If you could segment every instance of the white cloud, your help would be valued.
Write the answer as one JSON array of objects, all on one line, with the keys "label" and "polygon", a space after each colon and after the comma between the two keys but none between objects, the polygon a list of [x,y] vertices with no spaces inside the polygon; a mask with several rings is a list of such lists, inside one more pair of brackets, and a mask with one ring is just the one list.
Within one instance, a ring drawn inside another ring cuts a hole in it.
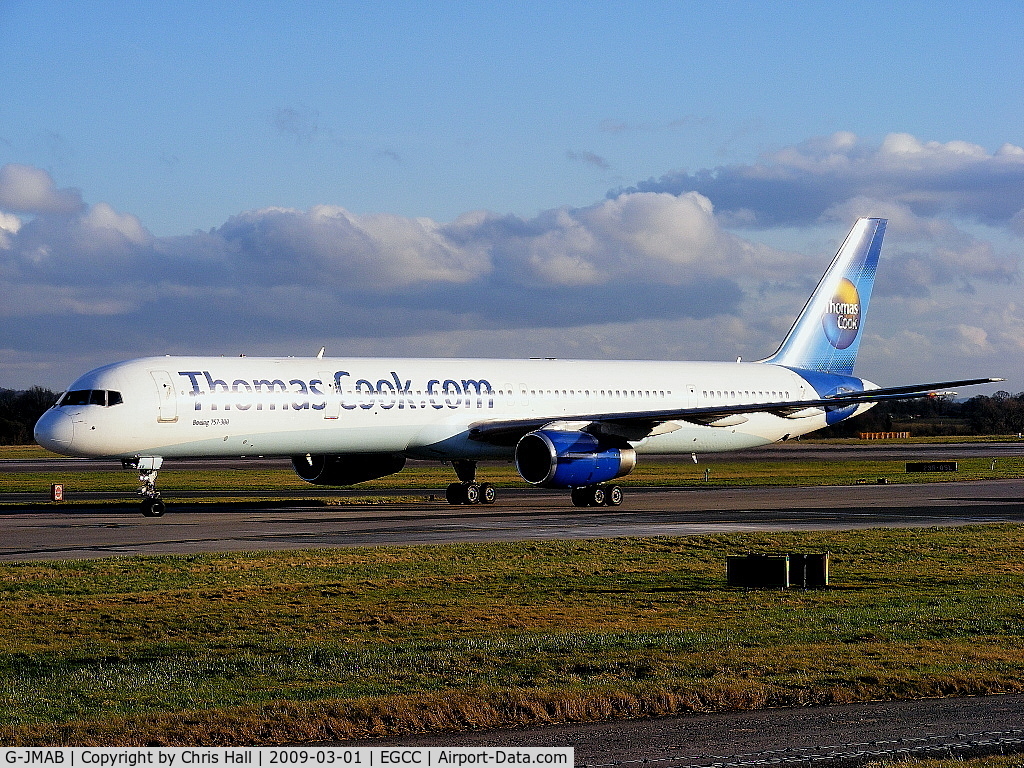
[{"label": "white cloud", "polygon": [[922,142],[912,135],[904,133],[894,133],[885,137],[879,149],[878,158],[884,158],[888,156],[897,156],[901,158],[908,156],[914,156],[923,159],[929,159],[939,162],[947,162],[951,156],[970,157],[977,159],[983,159],[987,157],[987,153],[982,146],[962,141],[952,141],[944,144],[936,141]]},{"label": "white cloud", "polygon": [[17,216],[0,211],[0,250],[6,250],[12,248],[12,241],[10,235],[17,234],[22,224],[21,220]]},{"label": "white cloud", "polygon": [[637,258],[677,264],[690,264],[718,255],[722,248],[719,228],[713,217],[713,206],[707,198],[693,192],[676,197],[668,194],[640,193],[620,197],[585,210],[582,218],[596,234],[598,242],[609,244],[614,251],[633,254]]},{"label": "white cloud", "polygon": [[12,214],[8,214],[0,211],[0,229],[7,233],[16,234],[21,227],[22,223],[18,217]]},{"label": "white cloud", "polygon": [[[258,283],[289,283],[320,280],[346,290],[354,288],[377,290],[437,282],[465,283],[486,274],[490,267],[486,250],[476,247],[462,247],[449,241],[438,224],[426,219],[409,219],[388,214],[378,214],[360,217],[334,206],[317,206],[307,212],[272,207],[236,215],[212,234],[220,247],[219,255],[231,269]],[[178,242],[179,249],[187,250],[188,242]]]},{"label": "white cloud", "polygon": [[81,219],[82,226],[89,232],[83,238],[85,246],[92,248],[97,245],[96,239],[102,240],[111,235],[122,238],[135,245],[142,245],[149,241],[150,235],[135,216],[128,214],[119,214],[107,203],[100,202],[90,207]]},{"label": "white cloud", "polygon": [[706,279],[733,278],[737,259],[747,252],[746,243],[722,230],[708,199],[694,192],[678,196],[661,193],[636,193],[621,196],[581,208],[561,208],[544,212],[532,220],[484,215],[459,221],[452,234],[467,241],[478,242],[484,239],[497,262],[495,270],[512,280],[525,284],[594,286],[622,280],[658,284],[689,284]]},{"label": "white cloud", "polygon": [[40,214],[8,235],[9,247],[0,252],[0,275],[10,279],[8,315],[26,317],[120,317],[125,328],[147,327],[150,343],[167,342],[193,326],[217,327],[218,339],[250,338],[254,326],[272,337],[310,333],[337,321],[353,336],[370,334],[389,339],[409,333],[509,327],[562,329],[580,324],[660,318],[700,318],[734,311],[742,295],[729,261],[735,256],[757,252],[719,228],[708,199],[695,195],[640,194],[601,201],[587,208],[547,210],[531,220],[472,211],[449,224],[388,214],[357,215],[336,206],[321,205],[306,211],[272,207],[238,214],[214,230],[169,238],[154,238],[137,218],[99,202],[70,214]]},{"label": "white cloud", "polygon": [[0,210],[33,214],[63,214],[74,213],[82,209],[81,195],[75,190],[58,190],[49,174],[42,170],[28,165],[10,163],[0,167]]},{"label": "white cloud", "polygon": [[919,216],[952,215],[997,226],[1018,227],[1024,204],[1024,149],[1007,143],[992,155],[979,145],[964,141],[924,141],[905,133],[891,133],[876,147],[845,131],[828,137],[816,138],[766,155],[758,164],[732,165],[692,173],[677,172],[643,182],[626,191],[666,192],[676,195],[695,190],[711,199],[720,215],[760,226],[800,226],[818,222],[829,210],[853,198],[861,197],[902,204]]},{"label": "white cloud", "polygon": [[955,346],[957,353],[961,355],[967,354],[974,355],[993,351],[993,347],[989,340],[987,331],[981,327],[958,324],[955,328],[958,342]]}]

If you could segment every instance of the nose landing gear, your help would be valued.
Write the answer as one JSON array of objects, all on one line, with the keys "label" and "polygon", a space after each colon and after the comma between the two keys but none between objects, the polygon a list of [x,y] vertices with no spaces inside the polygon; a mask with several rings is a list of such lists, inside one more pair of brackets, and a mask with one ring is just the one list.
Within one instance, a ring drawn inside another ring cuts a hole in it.
[{"label": "nose landing gear", "polygon": [[141,513],[147,517],[161,517],[165,511],[165,506],[156,487],[156,482],[158,471],[162,464],[162,457],[137,457],[132,459],[122,460],[122,467],[138,471],[139,477],[139,492],[142,497],[141,506]]}]

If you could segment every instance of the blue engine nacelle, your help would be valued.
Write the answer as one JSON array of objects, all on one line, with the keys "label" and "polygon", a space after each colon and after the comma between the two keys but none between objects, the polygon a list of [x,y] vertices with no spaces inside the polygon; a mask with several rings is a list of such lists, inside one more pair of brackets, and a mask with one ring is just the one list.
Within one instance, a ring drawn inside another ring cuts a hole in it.
[{"label": "blue engine nacelle", "polygon": [[623,476],[632,471],[636,462],[636,452],[630,448],[613,448],[602,445],[598,438],[585,432],[571,431],[537,430],[526,435],[517,444],[515,452],[516,467],[523,479],[534,485],[549,488],[565,488],[589,486]]}]

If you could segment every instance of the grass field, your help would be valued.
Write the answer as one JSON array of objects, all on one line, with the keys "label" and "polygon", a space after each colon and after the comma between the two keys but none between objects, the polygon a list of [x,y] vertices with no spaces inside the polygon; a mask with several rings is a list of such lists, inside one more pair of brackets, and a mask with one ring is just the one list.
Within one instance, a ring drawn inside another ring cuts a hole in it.
[{"label": "grass field", "polygon": [[[957,528],[331,550],[0,564],[0,648],[0,742],[7,744],[263,744],[410,732],[740,708],[1024,690],[1024,525]],[[821,591],[738,591],[724,584],[724,557],[750,551],[827,551],[833,552],[834,588]]]}]

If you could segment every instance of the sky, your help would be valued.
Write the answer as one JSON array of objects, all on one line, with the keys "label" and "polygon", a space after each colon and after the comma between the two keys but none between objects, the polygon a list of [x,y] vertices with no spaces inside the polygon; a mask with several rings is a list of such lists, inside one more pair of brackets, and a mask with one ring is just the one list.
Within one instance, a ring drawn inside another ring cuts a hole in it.
[{"label": "sky", "polygon": [[1024,14],[1015,2],[556,2],[86,2],[0,1],[0,387],[65,389],[81,372],[121,359],[166,354],[331,355],[753,360],[772,355],[857,216],[883,216],[890,220],[855,373],[885,386],[998,375],[1007,382],[972,392],[1024,391],[1024,96]]}]

